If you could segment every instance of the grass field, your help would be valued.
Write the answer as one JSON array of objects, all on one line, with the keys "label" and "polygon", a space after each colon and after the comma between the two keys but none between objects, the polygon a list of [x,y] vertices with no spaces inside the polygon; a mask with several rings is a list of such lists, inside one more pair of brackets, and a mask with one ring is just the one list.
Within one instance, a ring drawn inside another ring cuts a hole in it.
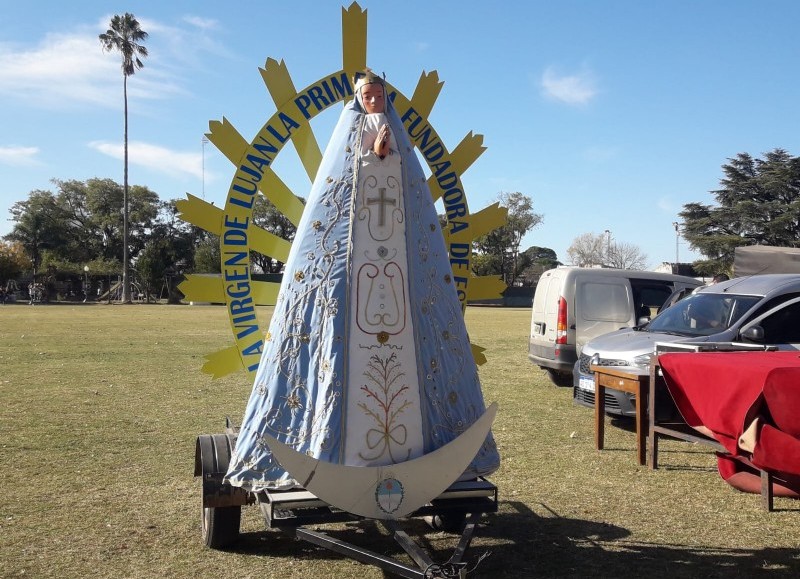
[{"label": "grass field", "polygon": [[[244,508],[242,545],[230,552],[205,549],[199,532],[200,484],[193,477],[195,436],[223,431],[225,415],[239,420],[251,388],[243,372],[216,381],[199,372],[205,355],[233,344],[225,312],[220,306],[100,305],[0,306],[0,577],[112,578],[121,577],[263,578],[338,577],[366,579],[383,576],[382,572],[297,540],[278,530],[266,530],[257,507]],[[594,450],[592,410],[573,405],[570,390],[556,388],[526,359],[529,309],[468,309],[467,321],[473,341],[487,348],[488,363],[480,369],[486,399],[501,405],[494,432],[502,457],[501,469],[492,477],[500,492],[500,513],[484,517],[467,557],[471,564],[490,551],[470,577],[800,577],[800,502],[777,498],[775,513],[760,509],[760,497],[736,492],[719,478],[712,453],[684,442],[664,442],[658,471],[635,466],[635,440],[628,423],[606,429],[606,451]],[[400,549],[369,522],[332,528],[337,537],[394,555]],[[421,521],[411,521],[409,531],[439,562],[447,558],[455,545],[454,536],[430,531]]]}]

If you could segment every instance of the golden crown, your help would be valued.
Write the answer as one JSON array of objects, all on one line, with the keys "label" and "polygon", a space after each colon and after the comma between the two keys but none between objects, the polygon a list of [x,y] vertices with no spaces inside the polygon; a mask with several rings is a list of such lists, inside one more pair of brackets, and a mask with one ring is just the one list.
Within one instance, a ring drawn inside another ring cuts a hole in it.
[{"label": "golden crown", "polygon": [[385,87],[385,79],[375,74],[371,69],[367,68],[362,71],[355,74],[354,81],[354,90],[357,92],[363,86],[369,84],[378,83]]}]

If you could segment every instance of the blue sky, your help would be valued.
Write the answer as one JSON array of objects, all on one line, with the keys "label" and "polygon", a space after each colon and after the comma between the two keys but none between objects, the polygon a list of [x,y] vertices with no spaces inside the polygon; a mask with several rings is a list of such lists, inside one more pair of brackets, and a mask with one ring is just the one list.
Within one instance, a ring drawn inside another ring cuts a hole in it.
[{"label": "blue sky", "polygon": [[[796,36],[800,4],[792,0],[753,2],[726,0],[651,2],[627,0],[587,1],[454,2],[405,0],[401,2],[360,0],[368,12],[368,64],[410,97],[422,72],[436,70],[445,83],[429,120],[451,149],[470,131],[483,134],[487,150],[462,177],[472,213],[506,192],[519,191],[531,197],[544,222],[523,239],[523,248],[535,245],[553,248],[562,262],[568,262],[567,249],[580,234],[610,231],[614,241],[638,245],[647,256],[650,267],[676,260],[676,236],[672,224],[685,203],[712,203],[725,161],[743,151],[758,156],[776,147],[800,156],[800,51]],[[164,199],[183,198],[187,192],[223,206],[234,167],[210,144],[201,144],[210,120],[229,119],[248,142],[276,110],[258,71],[268,58],[284,59],[298,89],[341,68],[341,8],[350,3],[330,1],[100,1],[3,3],[0,24],[0,236],[11,231],[8,208],[36,189],[55,190],[50,179],[122,178],[122,78],[118,54],[102,53],[98,39],[114,13],[133,12],[149,35],[145,67],[129,79],[130,135],[130,183],[148,186]],[[288,147],[274,167],[296,193],[305,197],[309,184]],[[311,124],[321,144],[326,142],[337,113],[330,109]],[[681,262],[699,258],[681,239],[678,252]]]}]

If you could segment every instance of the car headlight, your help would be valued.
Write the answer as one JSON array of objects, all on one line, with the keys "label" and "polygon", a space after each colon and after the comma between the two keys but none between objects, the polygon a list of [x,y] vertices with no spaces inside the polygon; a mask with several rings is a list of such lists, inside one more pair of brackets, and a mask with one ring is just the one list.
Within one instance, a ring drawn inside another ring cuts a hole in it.
[{"label": "car headlight", "polygon": [[632,362],[634,367],[643,368],[649,368],[650,364],[653,354],[651,353],[647,353],[634,357]]}]

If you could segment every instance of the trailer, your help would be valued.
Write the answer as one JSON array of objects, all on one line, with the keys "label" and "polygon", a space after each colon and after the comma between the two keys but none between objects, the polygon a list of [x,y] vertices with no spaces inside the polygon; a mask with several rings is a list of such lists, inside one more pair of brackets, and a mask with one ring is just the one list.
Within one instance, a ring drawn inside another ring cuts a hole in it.
[{"label": "trailer", "polygon": [[[221,434],[201,435],[196,440],[194,475],[202,480],[202,537],[205,545],[216,550],[233,547],[239,538],[242,507],[256,505],[260,508],[267,528],[283,530],[300,539],[401,577],[415,579],[467,577],[467,568],[463,558],[470,545],[477,524],[483,514],[498,512],[498,492],[496,486],[484,478],[454,483],[437,497],[410,514],[408,518],[423,518],[432,529],[460,533],[457,545],[447,561],[436,563],[402,528],[403,520],[366,519],[334,507],[302,488],[250,492],[223,481],[235,446],[238,429],[227,418],[225,432]],[[308,528],[314,526],[367,520],[376,522],[384,527],[417,566],[410,566],[396,559],[338,539],[325,532]]]}]

